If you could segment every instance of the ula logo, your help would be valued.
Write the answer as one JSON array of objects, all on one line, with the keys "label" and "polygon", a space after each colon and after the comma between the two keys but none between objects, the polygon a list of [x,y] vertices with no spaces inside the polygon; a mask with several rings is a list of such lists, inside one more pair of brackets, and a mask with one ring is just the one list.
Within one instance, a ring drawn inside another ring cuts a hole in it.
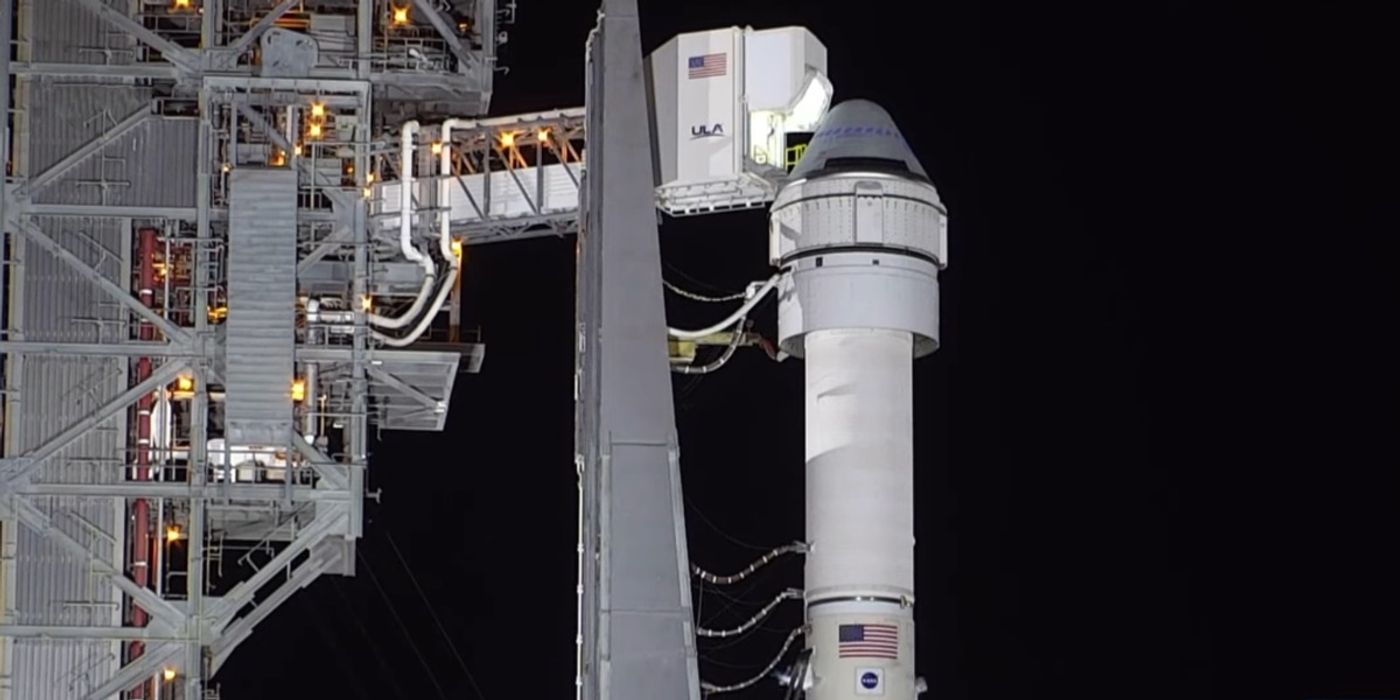
[{"label": "ula logo", "polygon": [[692,126],[691,131],[693,139],[717,137],[722,137],[725,135],[723,125],[719,123],[711,125],[702,124]]}]

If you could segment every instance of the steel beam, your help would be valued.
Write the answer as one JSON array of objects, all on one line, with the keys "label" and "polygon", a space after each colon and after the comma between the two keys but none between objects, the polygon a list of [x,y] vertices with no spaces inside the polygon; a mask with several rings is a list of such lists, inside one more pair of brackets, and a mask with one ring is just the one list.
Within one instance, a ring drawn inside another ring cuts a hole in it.
[{"label": "steel beam", "polygon": [[256,627],[295,593],[309,585],[337,563],[341,555],[341,550],[330,548],[313,551],[310,558],[296,569],[271,595],[256,604],[248,614],[230,623],[220,634],[219,639],[210,645],[213,669],[219,668],[236,647],[251,635]]},{"label": "steel beam", "polygon": [[265,15],[244,34],[227,47],[233,56],[238,56],[246,51],[282,16],[293,7],[298,5],[302,0],[283,0]]},{"label": "steel beam", "polygon": [[463,72],[477,62],[468,49],[464,46],[453,25],[445,18],[441,14],[430,0],[413,0],[414,4],[426,17],[430,23],[447,44],[452,54],[456,57]]},{"label": "steel beam", "polygon": [[110,640],[121,641],[132,640],[155,641],[183,641],[183,637],[163,633],[149,627],[81,626],[57,625],[7,625],[0,625],[0,637],[63,640]]},{"label": "steel beam", "polygon": [[131,130],[140,125],[148,118],[152,116],[151,105],[143,105],[102,134],[98,135],[39,174],[31,178],[16,194],[19,196],[30,195],[51,184],[69,170],[79,165]]},{"label": "steel beam", "polygon": [[102,0],[70,0],[81,5],[115,28],[128,34],[145,44],[159,51],[164,59],[179,67],[188,71],[195,71],[198,67],[198,61],[193,58],[193,52],[180,46],[161,36],[137,22],[127,15],[109,6]]},{"label": "steel beam", "polygon": [[435,399],[390,373],[375,367],[370,367],[367,374],[404,394],[410,399],[419,404],[440,413],[446,410],[446,401]]},{"label": "steel beam", "polygon": [[248,579],[234,586],[226,595],[219,599],[210,599],[208,619],[212,629],[220,633],[235,620],[235,615],[254,598],[261,588],[292,564],[298,557],[327,537],[334,535],[336,526],[345,526],[346,510],[344,505],[328,504],[318,508],[316,515],[310,525],[298,533],[293,541]]},{"label": "steel beam", "polygon": [[[319,170],[314,169],[307,159],[295,158],[294,161],[302,174],[322,189],[326,196],[331,199],[335,206],[342,208],[352,207],[359,198],[350,196],[339,188],[338,184],[330,182]],[[277,128],[261,115],[246,104],[238,104],[237,109],[246,119],[261,130],[280,148],[288,154],[294,152],[294,147]]]},{"label": "steel beam", "polygon": [[154,675],[164,667],[178,668],[175,663],[182,648],[180,644],[169,642],[162,642],[152,646],[148,646],[142,656],[124,667],[99,687],[83,696],[83,700],[109,700],[118,693],[130,689],[146,678]]},{"label": "steel beam", "polygon": [[[337,77],[287,78],[277,77],[209,75],[203,78],[203,86],[211,91],[231,93],[234,98],[250,90],[307,93],[334,95],[365,96],[369,90],[369,84],[365,81],[357,79],[353,74],[346,73]],[[332,96],[327,103],[333,106],[339,103]]]},{"label": "steel beam", "polygon": [[578,692],[582,700],[700,699],[698,664],[670,370],[665,343],[666,326],[648,120],[637,0],[604,0],[598,28],[589,41],[586,95],[590,155],[585,179],[586,209],[578,249],[576,456],[584,505],[580,525]]},{"label": "steel beam", "polygon": [[147,588],[139,586],[128,578],[120,567],[96,555],[85,546],[56,526],[50,516],[44,513],[25,498],[12,493],[0,498],[0,513],[17,520],[37,533],[48,538],[73,555],[86,561],[93,571],[101,575],[132,598],[139,606],[154,618],[153,626],[158,624],[169,630],[180,629],[184,626],[185,614]]},{"label": "steel beam", "polygon": [[334,489],[345,490],[349,485],[349,480],[345,470],[347,466],[334,461],[294,431],[292,435],[293,447],[299,451],[319,477]]},{"label": "steel beam", "polygon": [[347,229],[338,229],[325,238],[318,242],[317,247],[310,252],[298,262],[298,274],[303,274],[327,255],[354,242]]},{"label": "steel beam", "polygon": [[56,241],[34,224],[27,222],[17,222],[12,231],[23,234],[43,249],[81,273],[91,282],[95,284],[144,320],[153,324],[166,338],[182,343],[188,343],[190,338],[189,334],[152,310],[130,294],[128,290],[109,279]]},{"label": "steel beam", "polygon": [[132,341],[120,343],[72,343],[37,341],[0,341],[0,355],[13,354],[21,354],[33,356],[104,357],[130,357],[181,358],[188,359],[200,357],[200,353],[191,347],[179,344]]},{"label": "steel beam", "polygon": [[[16,493],[31,496],[91,497],[96,498],[112,497],[183,500],[188,499],[224,500],[244,502],[280,502],[286,499],[286,489],[282,485],[267,483],[237,483],[231,484],[211,483],[200,486],[175,482],[133,482],[112,484],[85,484],[33,483],[17,488]],[[349,499],[349,493],[343,490],[293,486],[291,499],[295,502],[342,502]]]},{"label": "steel beam", "polygon": [[0,460],[0,495],[13,490],[19,483],[51,457],[95,427],[126,408],[140,398],[173,381],[188,365],[182,361],[173,361],[160,366],[145,380],[114,398],[38,446],[17,457]]},{"label": "steel beam", "polygon": [[31,216],[105,217],[143,219],[195,220],[197,210],[192,207],[154,207],[135,205],[93,205],[34,203],[16,199],[22,207],[22,213]]},{"label": "steel beam", "polygon": [[102,64],[29,62],[12,64],[12,74],[19,75],[66,77],[108,77],[154,79],[177,79],[181,72],[176,66],[165,63]]}]

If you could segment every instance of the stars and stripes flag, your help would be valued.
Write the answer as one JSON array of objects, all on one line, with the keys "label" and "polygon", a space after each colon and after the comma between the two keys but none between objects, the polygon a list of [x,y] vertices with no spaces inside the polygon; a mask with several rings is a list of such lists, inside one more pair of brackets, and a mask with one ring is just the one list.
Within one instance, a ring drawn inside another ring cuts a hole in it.
[{"label": "stars and stripes flag", "polygon": [[879,658],[897,660],[899,651],[898,626],[891,624],[844,624],[839,626],[838,651],[838,658]]},{"label": "stars and stripes flag", "polygon": [[688,78],[692,79],[724,76],[727,72],[727,55],[722,52],[689,57],[688,62]]}]

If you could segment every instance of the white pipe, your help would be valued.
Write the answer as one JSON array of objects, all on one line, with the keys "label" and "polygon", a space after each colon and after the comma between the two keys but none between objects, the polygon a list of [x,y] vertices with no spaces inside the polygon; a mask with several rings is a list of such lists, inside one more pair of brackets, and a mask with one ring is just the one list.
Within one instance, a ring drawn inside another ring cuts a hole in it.
[{"label": "white pipe", "polygon": [[422,266],[424,271],[424,279],[414,302],[407,311],[395,318],[372,313],[367,314],[367,321],[371,324],[382,328],[395,329],[406,327],[416,319],[431,296],[436,275],[435,267],[430,257],[414,247],[412,241],[413,204],[412,200],[414,180],[413,173],[413,156],[420,124],[415,120],[404,123],[401,128],[400,181],[400,249],[405,258]]},{"label": "white pipe", "polygon": [[380,333],[372,333],[373,337],[391,347],[404,347],[413,343],[428,329],[452,290],[460,270],[460,263],[453,251],[450,229],[451,207],[447,205],[450,200],[451,172],[451,136],[453,128],[473,124],[467,120],[449,119],[441,125],[438,193],[439,221],[439,245],[440,253],[450,266],[434,301],[412,332],[400,338],[396,338]]},{"label": "white pipe", "polygon": [[424,314],[415,328],[407,335],[400,338],[396,338],[371,329],[372,337],[391,347],[406,347],[416,341],[428,328],[447,297],[451,292],[458,272],[456,266],[452,266],[449,271],[429,312]]},{"label": "white pipe", "polygon": [[459,264],[452,250],[450,231],[450,185],[452,176],[451,167],[451,136],[453,128],[471,124],[468,120],[448,119],[441,124],[441,142],[439,172],[439,192],[438,205],[440,209],[439,223],[440,227],[439,246],[444,259],[449,261],[456,268]]},{"label": "white pipe", "polygon": [[668,328],[668,335],[679,340],[694,340],[718,333],[732,326],[750,312],[778,283],[781,278],[781,272],[771,277],[741,306],[723,321],[703,329],[689,331],[672,328]]}]

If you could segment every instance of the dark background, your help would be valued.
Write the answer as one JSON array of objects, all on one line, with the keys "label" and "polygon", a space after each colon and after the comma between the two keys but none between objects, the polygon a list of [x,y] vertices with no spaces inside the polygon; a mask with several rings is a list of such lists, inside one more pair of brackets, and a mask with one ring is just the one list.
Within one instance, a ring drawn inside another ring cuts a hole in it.
[{"label": "dark background", "polygon": [[[644,51],[680,32],[734,25],[807,25],[825,42],[838,99],[869,97],[890,109],[951,210],[951,266],[943,277],[943,349],[916,367],[919,672],[930,680],[932,698],[1229,698],[1400,697],[1400,514],[1396,426],[1394,223],[1380,223],[1381,184],[1394,181],[1380,108],[1394,93],[1392,40],[1375,14],[1326,3],[1235,5],[1218,2],[643,2]],[[572,440],[573,240],[547,239],[468,250],[466,312],[489,343],[484,373],[459,380],[446,433],[385,435],[373,454],[372,488],[383,488],[383,505],[370,505],[358,578],[320,580],[263,625],[220,673],[225,698],[563,698],[573,696],[576,520]],[[711,570],[733,570],[767,547],[802,537],[802,368],[749,351],[704,381],[676,380],[692,555]],[[591,0],[520,0],[493,114],[582,105],[583,43],[597,10]],[[754,213],[665,222],[662,231],[667,279],[693,289],[735,290],[766,274],[764,215]],[[730,682],[763,665],[801,615],[795,605],[737,644],[701,643],[703,677]],[[702,621],[735,625],[782,587],[801,584],[800,561],[777,563],[747,589],[697,596]],[[673,322],[690,326],[716,318],[716,310],[670,299]],[[779,697],[767,683],[739,698]],[[771,303],[759,328],[772,333]]]}]

